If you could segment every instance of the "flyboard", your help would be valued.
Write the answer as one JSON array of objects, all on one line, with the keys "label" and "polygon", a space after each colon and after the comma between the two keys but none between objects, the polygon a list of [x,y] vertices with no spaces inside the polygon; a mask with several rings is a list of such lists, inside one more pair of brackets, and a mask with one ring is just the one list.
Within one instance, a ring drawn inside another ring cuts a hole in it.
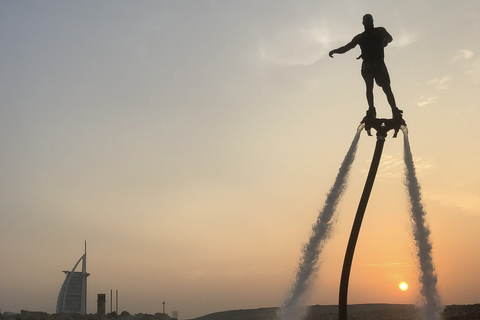
[{"label": "flyboard", "polygon": [[367,114],[363,119],[357,129],[359,129],[363,126],[369,136],[372,136],[371,131],[372,128],[376,130],[377,134],[377,137],[386,137],[387,131],[394,130],[393,138],[396,138],[399,130],[401,130],[405,133],[408,133],[408,130],[406,126],[406,123],[401,113],[399,113],[390,119],[380,118],[373,117]]}]

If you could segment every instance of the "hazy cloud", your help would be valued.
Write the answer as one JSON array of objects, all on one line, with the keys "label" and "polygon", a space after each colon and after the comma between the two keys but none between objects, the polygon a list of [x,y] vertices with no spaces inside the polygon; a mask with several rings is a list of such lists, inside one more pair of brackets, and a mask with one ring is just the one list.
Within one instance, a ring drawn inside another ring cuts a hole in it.
[{"label": "hazy cloud", "polygon": [[391,262],[389,263],[374,263],[364,265],[367,267],[386,268],[403,267],[401,268],[408,267],[415,267],[416,265],[412,263],[408,262]]},{"label": "hazy cloud", "polygon": [[378,171],[377,175],[379,178],[390,177],[392,178],[397,177],[401,177],[404,175],[403,170],[403,166],[404,162],[401,156],[401,155],[394,156],[390,155],[385,155],[382,159],[382,163]]},{"label": "hazy cloud", "polygon": [[421,97],[417,99],[417,105],[420,107],[422,107],[433,104],[436,104],[437,102],[438,97],[435,96],[431,97],[421,96]]},{"label": "hazy cloud", "polygon": [[445,206],[452,207],[456,207],[466,211],[470,214],[479,216],[480,201],[480,197],[478,194],[468,193],[455,193],[449,192],[447,193],[443,193],[429,194],[429,198],[430,198],[440,203]]},{"label": "hazy cloud", "polygon": [[459,61],[462,61],[470,59],[474,56],[474,52],[466,49],[462,49],[453,57],[452,62],[453,63],[455,63]]},{"label": "hazy cloud", "polygon": [[471,81],[476,84],[480,83],[480,59],[476,59],[473,63],[469,64],[468,68],[465,72],[466,75],[470,77]]},{"label": "hazy cloud", "polygon": [[[404,176],[404,160],[401,154],[395,155],[385,155],[382,157],[382,161],[377,173],[377,178],[398,178]],[[432,167],[431,163],[425,161],[421,158],[416,158],[414,159],[417,172],[421,172],[429,169]],[[365,170],[364,172],[365,174],[369,171]],[[369,163],[369,159],[365,162]]]},{"label": "hazy cloud", "polygon": [[395,47],[405,47],[410,45],[415,42],[416,42],[417,38],[417,37],[416,33],[409,32],[405,30],[395,36],[393,41],[391,45]]},{"label": "hazy cloud", "polygon": [[462,69],[464,69],[464,74],[468,76],[472,82],[476,84],[480,82],[480,59],[475,59],[475,54],[472,50],[462,49],[452,58],[452,64],[459,64]]},{"label": "hazy cloud", "polygon": [[428,81],[425,83],[429,86],[435,86],[435,89],[440,90],[447,90],[448,88],[448,84],[451,79],[449,76],[445,76],[441,78],[436,78]]},{"label": "hazy cloud", "polygon": [[271,63],[283,65],[308,65],[312,64],[325,54],[327,50],[331,45],[333,38],[329,30],[325,27],[317,26],[305,27],[301,26],[295,27],[284,28],[276,34],[265,37],[259,38],[259,50],[262,58]]}]

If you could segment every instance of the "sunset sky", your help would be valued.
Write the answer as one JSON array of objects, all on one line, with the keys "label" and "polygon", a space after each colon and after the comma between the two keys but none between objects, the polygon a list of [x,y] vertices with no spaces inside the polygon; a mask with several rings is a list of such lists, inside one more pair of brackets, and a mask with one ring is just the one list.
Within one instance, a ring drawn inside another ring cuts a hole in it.
[{"label": "sunset sky", "polygon": [[[364,84],[360,74],[359,48],[330,59],[327,52],[346,43],[363,30],[362,15],[372,13],[376,26],[384,26],[395,39],[386,49],[386,59],[397,104],[403,110],[429,223],[440,296],[444,304],[480,303],[480,144],[478,140],[480,113],[480,0],[418,0],[398,1],[368,0],[234,1],[112,1],[0,1],[0,312],[24,310],[54,312],[64,270],[70,270],[82,255],[87,240],[88,313],[95,313],[97,294],[119,290],[119,311],[159,313],[165,300],[167,313],[177,309],[182,320],[224,310],[281,306],[293,282],[303,247],[367,107]],[[421,299],[407,196],[404,185],[403,135],[394,140],[389,135],[357,245],[350,280],[349,303],[418,303]],[[337,304],[341,269],[349,234],[375,145],[375,138],[363,134],[350,176],[349,185],[336,215],[333,236],[323,251],[307,304]],[[374,90],[378,117],[390,117],[390,109],[380,88]],[[408,291],[399,290],[400,282],[408,283]]]}]

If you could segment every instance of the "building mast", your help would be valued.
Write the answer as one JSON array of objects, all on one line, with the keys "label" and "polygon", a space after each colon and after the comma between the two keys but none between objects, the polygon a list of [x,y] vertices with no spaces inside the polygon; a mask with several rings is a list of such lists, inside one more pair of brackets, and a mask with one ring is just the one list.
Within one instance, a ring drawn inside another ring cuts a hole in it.
[{"label": "building mast", "polygon": [[86,314],[87,300],[87,277],[88,275],[86,271],[86,266],[87,248],[87,244],[85,239],[85,252],[83,257],[82,268],[82,291],[81,308],[81,312],[82,314]]}]

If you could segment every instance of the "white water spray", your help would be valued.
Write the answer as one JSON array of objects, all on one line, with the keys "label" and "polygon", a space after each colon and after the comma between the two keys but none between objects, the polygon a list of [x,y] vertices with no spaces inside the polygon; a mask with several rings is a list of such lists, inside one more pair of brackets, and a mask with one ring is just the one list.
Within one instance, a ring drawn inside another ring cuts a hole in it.
[{"label": "white water spray", "polygon": [[405,184],[408,190],[411,206],[411,214],[414,237],[417,249],[417,254],[420,266],[420,282],[422,286],[421,293],[424,300],[425,315],[427,320],[438,320],[442,311],[442,307],[439,295],[436,287],[437,279],[432,258],[432,245],[429,240],[430,231],[425,220],[425,213],[421,199],[421,189],[416,176],[416,173],[408,138],[408,134],[404,131],[404,148],[405,172]]},{"label": "white water spray", "polygon": [[354,160],[360,136],[363,126],[360,126],[342,163],[335,181],[327,196],[323,209],[319,213],[316,223],[312,227],[312,233],[308,243],[302,248],[303,256],[300,261],[296,276],[295,281],[279,315],[281,319],[289,319],[293,314],[286,309],[293,310],[297,310],[298,304],[304,297],[310,286],[310,280],[317,270],[317,262],[327,240],[329,239],[332,225],[332,219],[340,199],[346,188],[348,175],[352,164]]}]

